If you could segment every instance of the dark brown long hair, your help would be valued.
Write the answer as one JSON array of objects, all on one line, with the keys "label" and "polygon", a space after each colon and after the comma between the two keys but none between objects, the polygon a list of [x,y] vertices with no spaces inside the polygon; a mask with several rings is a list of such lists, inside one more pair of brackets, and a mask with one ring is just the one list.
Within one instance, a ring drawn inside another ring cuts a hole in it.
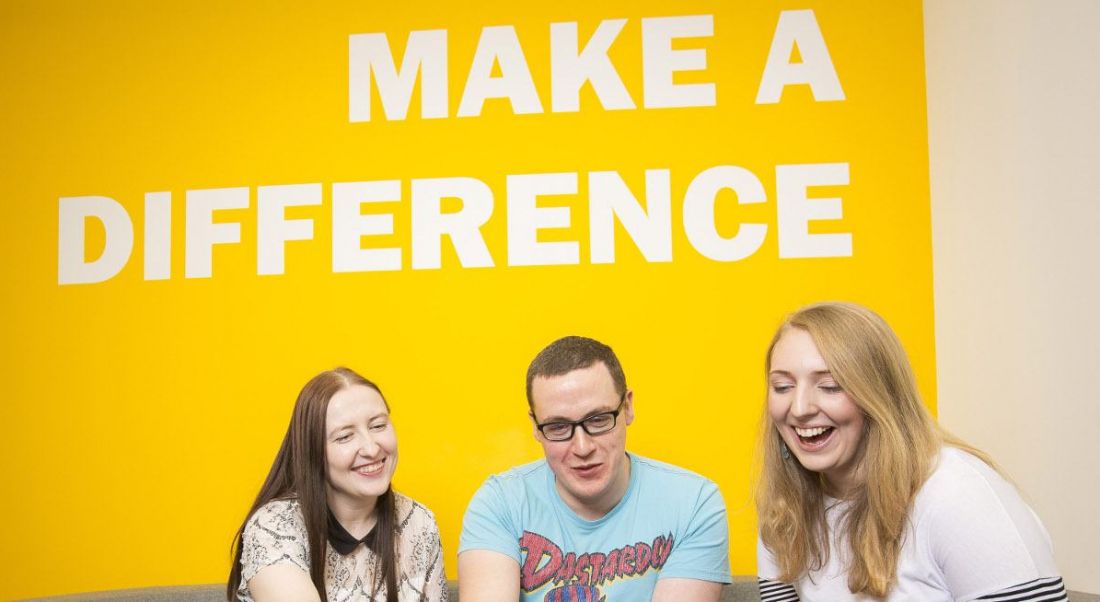
[{"label": "dark brown long hair", "polygon": [[[321,599],[327,600],[324,573],[328,520],[325,427],[327,408],[332,397],[340,391],[354,385],[368,386],[382,396],[388,412],[389,406],[377,385],[348,368],[339,367],[319,374],[306,383],[297,398],[288,429],[272,466],[251,508],[233,540],[231,554],[234,559],[227,585],[227,601],[237,601],[237,590],[241,582],[242,537],[248,521],[257,510],[273,500],[297,500],[305,524],[310,563],[310,577]],[[381,585],[385,585],[387,602],[397,602],[396,531],[396,509],[392,484],[376,502],[375,546],[379,567],[372,590],[376,592]]]}]

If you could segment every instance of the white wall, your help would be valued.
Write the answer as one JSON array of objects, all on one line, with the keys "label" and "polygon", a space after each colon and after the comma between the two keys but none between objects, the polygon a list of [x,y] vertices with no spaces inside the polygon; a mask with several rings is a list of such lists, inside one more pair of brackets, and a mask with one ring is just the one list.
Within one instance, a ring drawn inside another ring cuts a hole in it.
[{"label": "white wall", "polygon": [[1021,488],[1051,533],[1058,562],[1069,589],[1100,594],[1100,338],[1100,0],[925,0],[925,14],[940,421],[951,431],[991,453]]}]

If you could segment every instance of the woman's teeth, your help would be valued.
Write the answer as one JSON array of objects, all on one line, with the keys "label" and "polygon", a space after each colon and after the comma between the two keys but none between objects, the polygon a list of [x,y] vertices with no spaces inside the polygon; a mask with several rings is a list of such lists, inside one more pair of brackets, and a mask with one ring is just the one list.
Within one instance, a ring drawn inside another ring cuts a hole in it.
[{"label": "woman's teeth", "polygon": [[360,466],[355,469],[357,473],[363,474],[367,474],[374,473],[380,470],[384,464],[384,460]]},{"label": "woman's teeth", "polygon": [[831,432],[834,427],[824,427],[802,428],[796,428],[794,430],[801,439],[809,441],[821,440]]}]

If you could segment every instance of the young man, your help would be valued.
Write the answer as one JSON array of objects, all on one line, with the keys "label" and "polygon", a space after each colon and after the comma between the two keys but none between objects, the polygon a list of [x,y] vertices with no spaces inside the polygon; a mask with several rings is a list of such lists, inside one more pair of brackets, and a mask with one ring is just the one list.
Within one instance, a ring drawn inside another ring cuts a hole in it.
[{"label": "young man", "polygon": [[541,443],[546,458],[490,477],[475,494],[466,511],[459,552],[459,581],[461,602],[572,601],[596,602],[677,601],[718,601],[722,584],[730,582],[727,521],[724,503],[715,484],[697,474],[625,452],[626,429],[634,420],[632,396],[619,361],[609,346],[584,337],[565,337],[550,344],[532,361],[527,374],[527,397],[536,439]]}]

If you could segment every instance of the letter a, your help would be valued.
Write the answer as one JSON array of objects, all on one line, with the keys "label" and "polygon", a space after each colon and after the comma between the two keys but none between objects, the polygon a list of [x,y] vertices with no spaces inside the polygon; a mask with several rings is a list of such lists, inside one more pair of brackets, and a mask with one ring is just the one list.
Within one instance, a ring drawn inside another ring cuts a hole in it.
[{"label": "letter a", "polygon": [[[511,102],[514,114],[542,113],[543,109],[514,26],[483,27],[457,113],[458,117],[480,116],[485,99],[506,98]],[[499,64],[501,76],[496,78],[491,75],[494,64]]]},{"label": "letter a", "polygon": [[[786,85],[809,84],[815,101],[843,101],[845,97],[824,40],[812,10],[781,11],[756,99],[756,104],[773,104],[779,102]],[[796,44],[802,59],[802,63],[789,63],[791,52]]]}]

